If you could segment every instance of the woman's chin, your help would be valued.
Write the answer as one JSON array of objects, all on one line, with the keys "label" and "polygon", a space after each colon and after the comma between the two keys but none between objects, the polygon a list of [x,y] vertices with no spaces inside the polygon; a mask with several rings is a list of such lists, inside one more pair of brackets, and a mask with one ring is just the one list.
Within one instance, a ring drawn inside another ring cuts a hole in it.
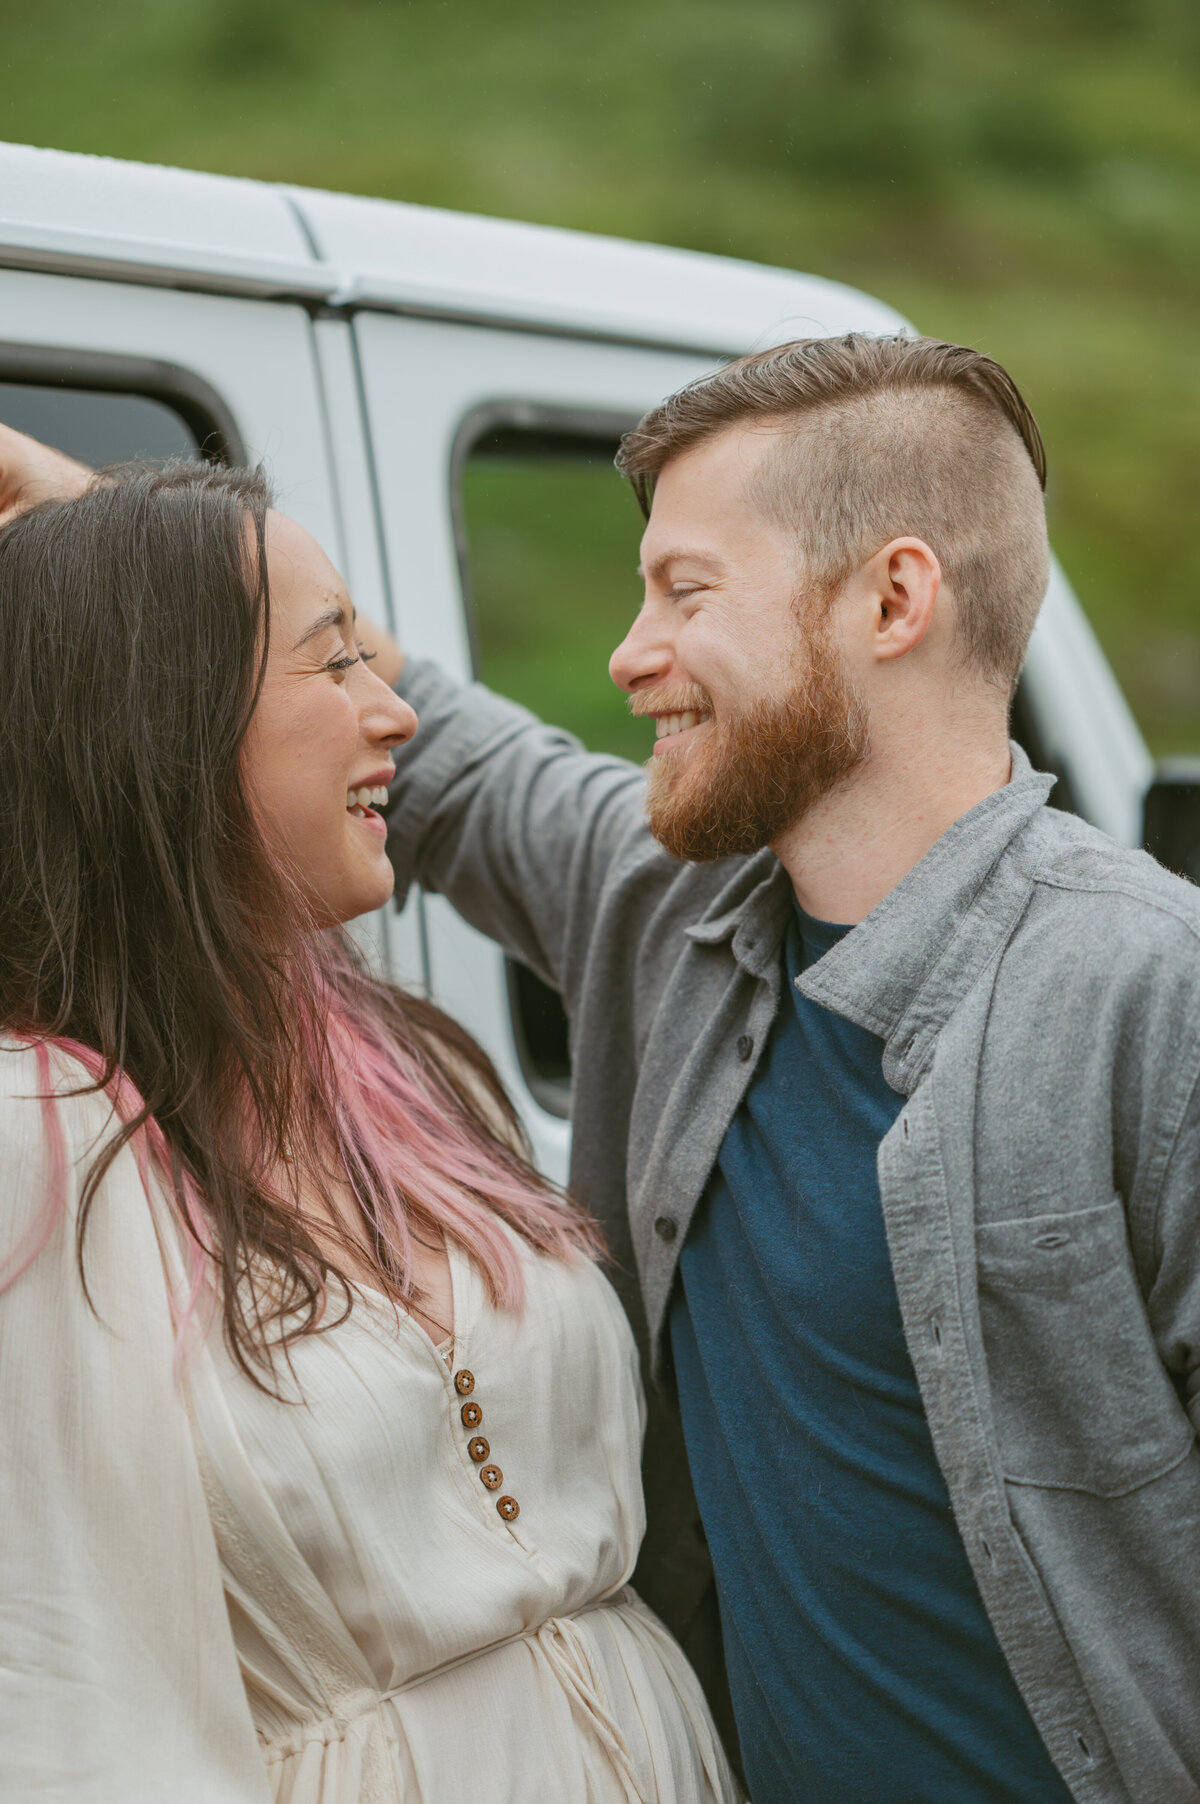
[{"label": "woman's chin", "polygon": [[343,925],[364,915],[370,914],[388,903],[395,890],[395,873],[389,860],[384,855],[377,866],[364,872],[361,868],[345,875],[332,891],[315,899],[319,923],[322,927]]}]

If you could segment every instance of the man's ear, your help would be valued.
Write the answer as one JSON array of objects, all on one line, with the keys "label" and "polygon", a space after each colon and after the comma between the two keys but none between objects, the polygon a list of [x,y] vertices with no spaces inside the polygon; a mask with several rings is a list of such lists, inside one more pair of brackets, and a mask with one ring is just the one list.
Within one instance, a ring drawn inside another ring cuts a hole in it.
[{"label": "man's ear", "polygon": [[876,609],[872,654],[878,660],[898,658],[911,651],[923,641],[933,621],[935,605],[941,585],[941,570],[937,557],[926,543],[916,538],[899,538],[888,543],[870,560],[864,570]]}]

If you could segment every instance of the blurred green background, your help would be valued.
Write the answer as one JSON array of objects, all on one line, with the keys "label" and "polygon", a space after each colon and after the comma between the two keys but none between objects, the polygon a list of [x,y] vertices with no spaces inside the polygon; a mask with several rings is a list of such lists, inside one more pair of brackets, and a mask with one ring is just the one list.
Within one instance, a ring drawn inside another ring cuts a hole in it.
[{"label": "blurred green background", "polygon": [[859,285],[897,306],[924,331],[980,345],[1009,365],[1037,411],[1050,449],[1052,536],[1156,751],[1200,750],[1200,567],[1193,494],[1200,453],[1200,347],[1196,334],[1200,239],[1200,5],[1194,0],[595,0],[584,9],[538,0],[341,0],[37,0],[0,0],[5,139],[393,197],[649,239],[815,271]]}]

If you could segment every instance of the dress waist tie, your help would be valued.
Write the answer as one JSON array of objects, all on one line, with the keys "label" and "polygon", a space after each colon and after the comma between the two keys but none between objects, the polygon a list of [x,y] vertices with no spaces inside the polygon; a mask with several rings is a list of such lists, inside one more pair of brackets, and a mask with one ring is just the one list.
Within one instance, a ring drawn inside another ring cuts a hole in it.
[{"label": "dress waist tie", "polygon": [[536,1642],[543,1651],[574,1712],[604,1747],[624,1788],[629,1804],[641,1804],[626,1743],[600,1696],[599,1684],[588,1646],[577,1625],[579,1616],[628,1601],[629,1593],[624,1589],[569,1616],[550,1618],[535,1630],[524,1630],[382,1691],[361,1689],[342,1694],[336,1710],[325,1717],[298,1724],[293,1734],[266,1743],[262,1752],[268,1768],[290,1759],[323,1759],[322,1750],[351,1742],[359,1766],[359,1804],[393,1804],[396,1796],[384,1704],[463,1665],[519,1641]]}]

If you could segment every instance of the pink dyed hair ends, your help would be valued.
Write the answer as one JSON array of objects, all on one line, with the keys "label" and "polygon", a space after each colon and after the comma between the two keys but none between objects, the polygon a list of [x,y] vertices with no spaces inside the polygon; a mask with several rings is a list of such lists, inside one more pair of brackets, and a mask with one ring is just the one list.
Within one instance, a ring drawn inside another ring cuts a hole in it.
[{"label": "pink dyed hair ends", "polygon": [[305,1062],[321,1091],[333,1090],[332,1120],[339,1153],[369,1231],[406,1300],[415,1295],[411,1275],[413,1216],[458,1244],[482,1273],[494,1303],[518,1309],[524,1296],[519,1258],[509,1230],[541,1253],[559,1259],[598,1253],[601,1241],[595,1222],[552,1190],[515,1150],[510,1151],[456,1095],[446,1074],[445,1055],[431,1060],[420,1039],[395,1032],[395,992],[359,972],[336,940],[321,941],[326,957],[316,993],[329,1004],[322,1034],[307,1027],[315,1042],[306,1049]]}]

